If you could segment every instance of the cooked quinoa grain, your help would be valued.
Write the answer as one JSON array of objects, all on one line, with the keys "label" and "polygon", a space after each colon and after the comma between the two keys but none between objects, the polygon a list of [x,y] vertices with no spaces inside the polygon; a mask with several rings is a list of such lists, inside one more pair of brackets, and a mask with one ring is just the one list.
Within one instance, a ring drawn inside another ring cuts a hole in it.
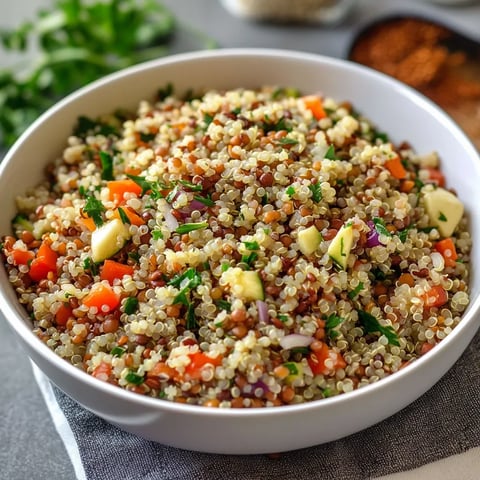
[{"label": "cooked quinoa grain", "polygon": [[170,95],[140,104],[135,114],[117,114],[93,120],[81,117],[61,156],[48,168],[47,181],[17,199],[18,214],[13,221],[14,236],[3,237],[3,256],[11,284],[33,320],[34,333],[58,355],[96,378],[134,392],[171,401],[224,408],[267,407],[306,402],[353,391],[393,374],[429,351],[455,328],[468,304],[468,279],[471,242],[463,206],[445,182],[436,153],[417,154],[407,143],[395,145],[347,102],[298,93],[293,88],[265,88],[254,90],[210,91],[198,98],[186,100]]}]

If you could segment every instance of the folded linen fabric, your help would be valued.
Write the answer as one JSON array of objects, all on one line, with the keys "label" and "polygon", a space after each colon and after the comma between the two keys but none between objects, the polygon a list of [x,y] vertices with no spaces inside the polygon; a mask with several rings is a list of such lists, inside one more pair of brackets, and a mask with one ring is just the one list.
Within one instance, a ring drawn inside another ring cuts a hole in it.
[{"label": "folded linen fabric", "polygon": [[392,417],[361,432],[337,441],[305,449],[273,455],[232,456],[208,454],[177,449],[145,440],[116,428],[84,409],[55,387],[49,406],[52,415],[64,414],[70,428],[67,436],[64,430],[59,430],[67,448],[82,464],[75,466],[79,479],[96,480],[115,480],[119,478],[131,480],[218,480],[228,478],[233,480],[280,479],[364,480],[412,469],[480,446],[480,334],[477,334],[465,353],[443,379],[416,401]]}]

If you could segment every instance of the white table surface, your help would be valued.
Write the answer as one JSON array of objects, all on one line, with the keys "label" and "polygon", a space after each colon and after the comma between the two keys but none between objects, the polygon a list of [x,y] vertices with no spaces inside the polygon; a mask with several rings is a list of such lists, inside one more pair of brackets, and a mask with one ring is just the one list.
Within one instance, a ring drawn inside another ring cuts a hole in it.
[{"label": "white table surface", "polygon": [[[245,21],[231,15],[215,0],[165,0],[164,2],[183,23],[204,32],[217,41],[220,47],[266,47],[302,50],[337,57],[344,57],[355,34],[362,26],[374,19],[394,12],[423,14],[448,24],[480,40],[480,6],[478,2],[455,8],[422,1],[406,0],[360,0],[357,8],[350,18],[342,24],[333,28],[315,26],[301,27],[258,24]],[[0,315],[0,362],[3,380],[0,396],[0,479],[21,480],[30,478],[54,480],[58,479],[67,480],[76,478],[64,446],[54,427],[31,370],[30,363],[16,342],[4,319]],[[447,480],[480,480],[480,447],[458,456],[448,458],[417,470],[388,476],[388,480],[438,479]],[[20,21],[34,18],[37,8],[51,4],[51,0],[1,0],[0,28],[17,25]],[[198,48],[189,37],[180,37],[174,50],[186,50]],[[0,68],[17,61],[15,57],[6,56],[0,49]]]}]

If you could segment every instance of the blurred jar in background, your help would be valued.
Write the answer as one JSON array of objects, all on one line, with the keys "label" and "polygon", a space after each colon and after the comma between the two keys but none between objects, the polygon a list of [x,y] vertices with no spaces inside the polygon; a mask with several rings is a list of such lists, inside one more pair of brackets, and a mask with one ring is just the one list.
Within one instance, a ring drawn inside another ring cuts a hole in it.
[{"label": "blurred jar in background", "polygon": [[348,14],[352,8],[357,2],[356,0],[221,0],[221,3],[232,13],[240,17],[252,20],[277,22],[282,23],[315,23],[323,25],[332,25],[341,22]]}]

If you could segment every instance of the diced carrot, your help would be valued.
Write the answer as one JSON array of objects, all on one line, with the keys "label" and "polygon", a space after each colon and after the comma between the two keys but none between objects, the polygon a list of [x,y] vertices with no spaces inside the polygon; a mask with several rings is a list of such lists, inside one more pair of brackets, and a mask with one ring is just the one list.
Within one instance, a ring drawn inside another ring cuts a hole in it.
[{"label": "diced carrot", "polygon": [[426,292],[423,296],[425,306],[430,307],[439,307],[447,303],[448,299],[448,293],[441,285],[436,285],[431,287],[429,291]]},{"label": "diced carrot", "polygon": [[147,372],[147,378],[159,377],[166,380],[171,378],[175,378],[177,375],[177,371],[173,368],[169,366],[164,362],[157,362],[151,370]]},{"label": "diced carrot", "polygon": [[97,283],[92,286],[90,291],[83,299],[82,303],[89,308],[93,307],[97,308],[99,312],[103,313],[107,313],[117,308],[120,303],[120,297],[114,291],[107,283]]},{"label": "diced carrot", "polygon": [[34,252],[27,250],[17,249],[13,249],[11,253],[13,259],[14,265],[26,265],[31,261],[32,261],[35,256]]},{"label": "diced carrot", "polygon": [[429,181],[436,184],[440,187],[444,187],[446,183],[445,177],[441,171],[437,168],[428,167],[427,169],[429,173]]},{"label": "diced carrot", "polygon": [[64,326],[66,325],[68,320],[72,317],[73,313],[72,309],[68,303],[62,303],[60,307],[55,314],[55,321],[56,325],[60,326]]},{"label": "diced carrot", "polygon": [[107,381],[109,378],[112,372],[112,365],[108,363],[105,362],[101,362],[94,370],[92,373],[92,376],[103,381]]},{"label": "diced carrot", "polygon": [[112,285],[116,279],[122,279],[126,275],[133,275],[134,269],[132,266],[120,263],[113,260],[108,259],[105,260],[100,272],[100,279],[108,281]]},{"label": "diced carrot", "polygon": [[[314,352],[311,352],[307,360],[313,374],[316,375],[320,374],[327,375],[337,370],[346,366],[346,363],[341,353],[335,351],[329,348],[327,344],[323,343],[322,347]],[[334,360],[333,361],[333,367],[326,365],[325,362],[330,359]]]},{"label": "diced carrot", "polygon": [[446,238],[437,242],[434,247],[438,252],[442,254],[446,266],[451,267],[455,266],[458,258],[458,254],[457,254],[455,245],[452,238]]},{"label": "diced carrot", "polygon": [[318,120],[324,119],[327,115],[323,107],[323,103],[322,98],[316,95],[312,95],[304,97],[303,98],[304,103],[306,108],[310,110],[315,118]]},{"label": "diced carrot", "polygon": [[221,365],[222,361],[221,356],[212,357],[207,354],[203,352],[196,352],[188,355],[190,358],[190,362],[185,368],[185,376],[186,376],[192,379],[200,379],[202,370],[205,366],[209,364],[213,366],[217,366]]},{"label": "diced carrot", "polygon": [[408,193],[411,192],[415,185],[415,182],[412,180],[403,180],[400,185],[400,191],[404,193]]},{"label": "diced carrot", "polygon": [[58,257],[57,253],[45,242],[42,242],[35,257],[32,261],[30,265],[29,276],[35,281],[39,281],[46,278],[50,272],[56,272],[56,264]]},{"label": "diced carrot", "polygon": [[415,283],[415,280],[412,274],[407,272],[405,272],[400,275],[398,279],[398,284],[401,285],[406,284],[411,287],[413,287]]},{"label": "diced carrot", "polygon": [[398,179],[403,179],[407,176],[407,172],[401,161],[400,157],[398,155],[386,161],[384,165],[390,172],[392,176]]},{"label": "diced carrot", "polygon": [[[122,210],[125,214],[132,225],[140,226],[145,224],[145,220],[135,212],[132,208],[128,207],[122,207]],[[117,218],[122,219],[118,208],[114,212],[114,218]]]},{"label": "diced carrot", "polygon": [[80,217],[79,219],[79,223],[84,226],[84,227],[90,231],[94,231],[96,228],[95,222],[94,222],[93,218],[89,217]]},{"label": "diced carrot", "polygon": [[142,192],[142,187],[132,180],[130,179],[126,179],[122,180],[115,180],[107,182],[107,187],[109,191],[109,199],[120,205],[124,200],[124,195],[127,193],[132,193],[136,195],[136,196],[140,196]]}]

